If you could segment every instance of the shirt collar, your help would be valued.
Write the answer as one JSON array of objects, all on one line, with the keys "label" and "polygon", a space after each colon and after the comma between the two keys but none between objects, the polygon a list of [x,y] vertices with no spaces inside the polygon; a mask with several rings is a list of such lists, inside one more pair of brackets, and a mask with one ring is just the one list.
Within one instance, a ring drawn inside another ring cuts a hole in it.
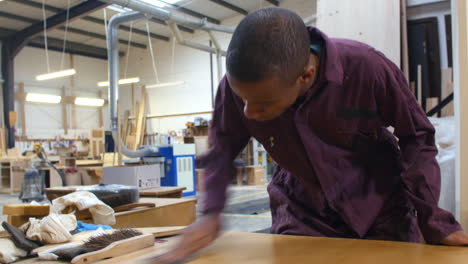
[{"label": "shirt collar", "polygon": [[340,55],[335,44],[333,42],[328,36],[316,28],[314,27],[308,27],[311,42],[319,41],[323,43],[323,47],[320,65],[319,82],[327,81],[342,85],[343,81],[343,67],[340,59]]}]

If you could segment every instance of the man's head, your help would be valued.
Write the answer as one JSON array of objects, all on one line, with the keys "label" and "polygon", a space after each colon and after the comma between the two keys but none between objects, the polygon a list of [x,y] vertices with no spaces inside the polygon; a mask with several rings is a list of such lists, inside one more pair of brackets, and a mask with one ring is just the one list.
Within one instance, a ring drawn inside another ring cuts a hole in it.
[{"label": "man's head", "polygon": [[278,116],[292,104],[312,84],[315,77],[316,69],[314,61],[315,57],[310,55],[310,38],[306,27],[301,18],[293,12],[286,9],[276,8],[260,9],[250,14],[241,21],[234,33],[228,49],[226,62],[227,68],[227,77],[233,91],[246,103],[244,111],[246,117],[260,121],[270,120]]}]

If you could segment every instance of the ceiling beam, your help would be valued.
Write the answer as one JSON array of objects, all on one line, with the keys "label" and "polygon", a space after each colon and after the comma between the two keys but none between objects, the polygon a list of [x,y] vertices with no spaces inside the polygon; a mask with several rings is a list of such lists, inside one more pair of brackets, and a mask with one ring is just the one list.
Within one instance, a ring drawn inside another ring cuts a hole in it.
[{"label": "ceiling beam", "polygon": [[[40,3],[29,0],[10,0],[8,1],[14,2],[25,5],[30,7],[34,7],[40,9],[42,9],[42,4]],[[92,16],[85,16],[81,19],[88,21],[104,25],[104,20],[102,19],[96,18]],[[67,10],[60,8],[46,4],[45,9],[52,12],[62,12]],[[179,26],[180,30],[181,30],[188,33],[194,33],[194,30],[187,27],[181,26]],[[161,20],[153,18],[150,20],[152,21],[159,24],[166,25],[168,25],[162,20]],[[152,37],[154,38],[162,40],[166,40],[165,36],[155,34],[155,35],[160,36],[162,36],[162,38],[158,37]],[[129,27],[125,27],[128,29],[125,29],[121,26],[120,28],[126,31],[129,31]],[[146,31],[143,31],[145,36],[146,35],[147,35]],[[166,39],[169,40],[169,38]],[[139,34],[141,33],[136,33]]]},{"label": "ceiling beam", "polygon": [[[194,31],[194,30],[185,26],[179,25],[178,24],[179,29],[183,31],[188,33],[192,33],[193,35]],[[164,25],[168,26],[167,25],[167,23],[163,20],[155,18],[152,18],[149,20],[159,24]]]},{"label": "ceiling beam", "polygon": [[272,4],[272,5],[279,6],[280,3],[279,0],[265,0],[268,2]]},{"label": "ceiling beam", "polygon": [[241,14],[244,15],[248,15],[248,11],[238,6],[232,4],[223,0],[210,0],[213,2],[224,7]]},{"label": "ceiling beam", "polygon": [[216,24],[221,24],[221,21],[212,17],[208,16],[190,9],[184,7],[176,4],[172,4],[166,3],[169,5],[175,8],[174,9],[174,10],[179,11],[186,14],[202,19],[206,18],[208,22]]},{"label": "ceiling beam", "polygon": [[19,15],[9,13],[2,11],[0,11],[0,17],[8,18],[8,19],[20,21],[26,23],[33,24],[38,22],[41,20],[37,20],[32,18]]},{"label": "ceiling beam", "polygon": [[[59,26],[64,23],[67,19],[70,21],[106,6],[109,4],[96,0],[88,0],[72,7],[69,10],[69,12],[65,11],[60,12],[46,19],[46,25],[47,29],[52,29]],[[12,41],[12,46],[15,50],[13,51],[13,55],[17,54],[21,49],[32,38],[42,33],[44,29],[44,25],[43,20],[30,26],[20,31],[13,36],[10,41]]]},{"label": "ceiling beam", "polygon": [[[9,2],[14,2],[28,6],[33,7],[40,9],[42,9],[42,3],[36,2],[29,0],[9,0]],[[59,8],[46,4],[45,3],[44,8],[48,11],[54,12],[56,13],[64,11],[64,9]]]},{"label": "ceiling beam", "polygon": [[[69,32],[98,39],[105,40],[106,42],[106,35],[96,33],[84,30],[69,27],[68,29],[68,33]],[[144,44],[139,43],[131,41],[130,43],[127,40],[119,39],[119,43],[122,44],[126,45],[130,44],[131,45],[130,46],[143,49],[146,49],[147,46]],[[63,26],[64,27],[59,27],[60,30],[65,30],[67,29]]]},{"label": "ceiling beam", "polygon": [[[41,21],[35,19],[31,19],[31,18],[13,14],[8,13],[0,11],[0,17],[3,17],[14,20],[29,23],[37,23]],[[106,36],[105,35],[87,31],[72,27],[68,27],[68,31],[77,34],[89,37],[91,37],[99,39],[106,40]],[[131,41],[130,45],[134,47],[146,49],[146,45]],[[128,41],[123,39],[119,39],[119,43],[127,45]],[[65,30],[65,26],[61,26],[57,28],[63,31]],[[14,34],[17,31],[13,31]],[[168,41],[170,39],[166,37]]]},{"label": "ceiling beam", "polygon": [[[107,59],[107,50],[104,48],[94,46],[75,42],[71,41],[66,41],[66,47],[65,52],[68,53],[73,54],[102,59]],[[52,38],[48,37],[48,49],[61,52],[63,51],[63,39]],[[27,45],[32,47],[45,48],[43,36],[34,39],[29,43]],[[16,33],[17,31],[6,28],[0,27],[0,39],[4,40],[8,36]],[[119,54],[123,56],[123,53]]]},{"label": "ceiling beam", "polygon": [[[131,31],[136,34],[140,35],[147,36],[147,31],[134,28],[131,29],[129,26],[122,25],[118,28],[120,29],[129,32]],[[86,16],[82,18],[83,20],[97,24],[105,25],[104,24],[104,20],[90,16]],[[152,33],[150,31],[150,35],[152,38],[167,41],[171,40],[170,39],[169,37],[163,35]]]},{"label": "ceiling beam", "polygon": [[1,40],[5,40],[9,36],[15,33],[16,31],[6,28],[4,28],[0,27],[0,38]]},{"label": "ceiling beam", "polygon": [[[107,60],[107,48],[103,48],[85,44],[80,43],[71,41],[67,41],[65,49],[65,53],[73,54],[90,57]],[[60,52],[62,52],[63,46],[63,40],[55,38],[48,38],[48,49]],[[28,46],[40,48],[45,48],[44,37],[39,37],[32,40],[28,45]],[[120,52],[120,56],[124,54],[123,52]]]}]

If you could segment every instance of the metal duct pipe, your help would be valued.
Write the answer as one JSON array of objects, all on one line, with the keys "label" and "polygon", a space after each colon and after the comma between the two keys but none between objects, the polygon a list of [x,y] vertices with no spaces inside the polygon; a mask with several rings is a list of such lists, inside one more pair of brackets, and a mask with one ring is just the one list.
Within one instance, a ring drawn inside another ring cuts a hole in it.
[{"label": "metal duct pipe", "polygon": [[[209,46],[200,44],[192,41],[186,40],[183,38],[182,34],[179,29],[175,23],[169,23],[168,25],[171,31],[179,44],[182,45],[190,47],[196,49],[212,53],[218,53],[216,48],[210,47]],[[226,55],[226,51],[220,51],[222,55]]]},{"label": "metal duct pipe", "polygon": [[145,14],[148,16],[175,23],[199,29],[216,31],[228,33],[233,33],[235,29],[231,27],[220,25],[213,24],[208,22],[204,19],[199,19],[193,18],[175,13],[155,6],[151,4],[138,0],[102,0],[105,2],[112,4],[116,4]]},{"label": "metal duct pipe", "polygon": [[118,114],[117,107],[116,103],[118,99],[118,94],[119,88],[118,84],[119,76],[119,68],[118,29],[121,24],[127,22],[131,21],[145,18],[144,14],[137,12],[128,12],[124,13],[118,14],[111,18],[108,27],[108,60],[109,90],[108,96],[109,102],[109,106],[111,122],[111,131],[117,131],[117,124]]},{"label": "metal duct pipe", "polygon": [[224,55],[225,56],[227,52],[226,51],[222,51],[221,46],[220,44],[211,31],[208,31],[209,36],[213,43],[216,49],[217,67],[218,82],[220,82],[223,77],[222,70],[222,55]]},{"label": "metal duct pipe", "polygon": [[140,157],[157,151],[157,148],[147,148],[137,151],[130,151],[121,140],[120,136],[116,136],[118,128],[118,113],[117,109],[119,70],[118,37],[118,28],[123,23],[147,17],[152,17],[167,21],[176,38],[181,44],[197,49],[218,54],[218,65],[221,61],[220,54],[227,53],[220,50],[193,42],[184,40],[178,28],[175,24],[179,24],[207,31],[216,31],[228,33],[233,33],[235,28],[209,23],[204,19],[196,19],[176,14],[172,12],[138,0],[102,0],[111,4],[117,4],[123,7],[129,8],[138,12],[131,12],[123,13],[113,16],[109,23],[108,34],[108,49],[109,71],[109,104],[111,123],[111,128],[114,136],[114,140],[125,155],[131,157]]}]

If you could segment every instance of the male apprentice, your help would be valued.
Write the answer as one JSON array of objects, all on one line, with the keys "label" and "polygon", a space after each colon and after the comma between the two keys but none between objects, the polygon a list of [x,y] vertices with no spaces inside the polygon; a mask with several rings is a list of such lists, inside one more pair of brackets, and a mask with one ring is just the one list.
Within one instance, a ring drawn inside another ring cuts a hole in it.
[{"label": "male apprentice", "polygon": [[[227,186],[235,173],[231,162],[253,136],[259,141],[279,165],[268,188],[272,217],[271,233],[280,234],[387,240],[453,245],[468,245],[468,236],[450,213],[438,207],[440,188],[440,170],[435,158],[437,151],[434,140],[434,129],[411,92],[401,71],[380,52],[365,44],[350,40],[329,38],[315,27],[307,28],[299,16],[285,9],[271,8],[256,11],[244,18],[237,27],[229,46],[226,59],[227,73],[219,86],[209,137],[212,149],[206,157],[206,200],[201,219],[186,231],[180,244],[176,249],[158,258],[159,263],[171,263],[186,257],[211,243],[218,235],[221,228],[220,214],[225,204]],[[394,134],[388,131],[389,126],[394,127]]]}]

